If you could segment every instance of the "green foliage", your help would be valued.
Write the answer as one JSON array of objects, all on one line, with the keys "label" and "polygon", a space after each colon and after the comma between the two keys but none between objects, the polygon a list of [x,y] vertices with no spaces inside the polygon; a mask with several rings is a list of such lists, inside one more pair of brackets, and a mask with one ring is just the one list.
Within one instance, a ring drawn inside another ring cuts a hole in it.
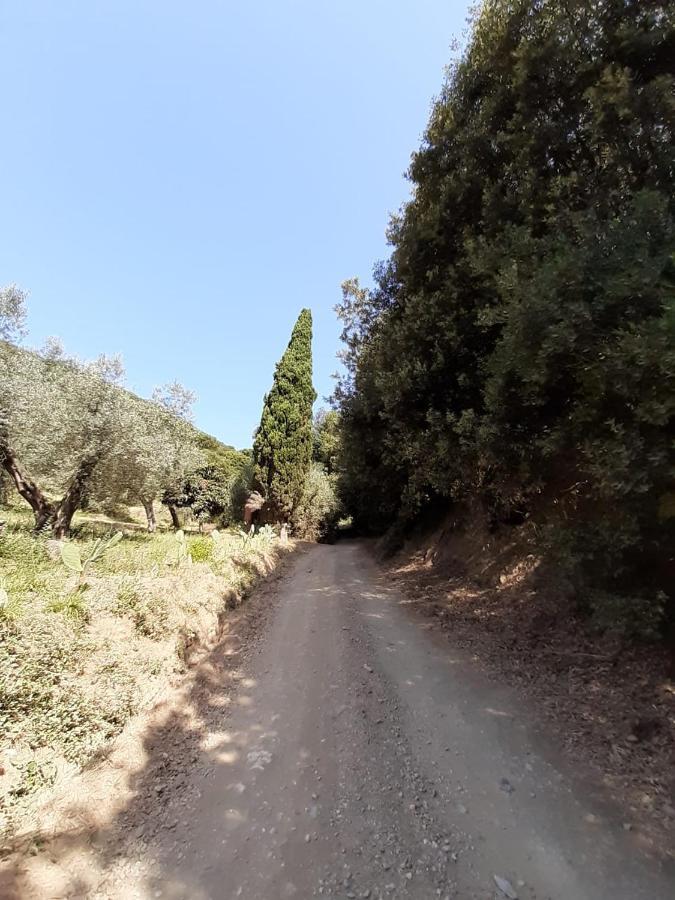
[{"label": "green foliage", "polygon": [[133,621],[135,629],[140,635],[156,640],[161,639],[166,633],[169,626],[165,599],[151,598],[143,589],[138,579],[133,577],[124,579],[118,587],[114,609],[117,615],[129,617]]},{"label": "green foliage", "polygon": [[172,490],[187,474],[204,464],[204,455],[198,447],[198,433],[190,423],[188,403],[194,398],[193,394],[175,382],[164,389],[157,389],[153,395],[153,401],[147,401],[124,392],[122,408],[125,440],[119,443],[115,451],[99,464],[92,477],[89,492],[92,499],[108,506],[114,503],[136,504],[140,502],[150,504],[167,490]]},{"label": "green foliage", "polygon": [[31,473],[23,479],[24,499],[36,493],[35,481],[40,483],[42,492],[70,498],[75,509],[81,503],[92,475],[102,463],[126,446],[127,434],[120,426],[123,415],[124,393],[120,388],[123,371],[119,358],[101,356],[94,361],[85,363],[65,356],[61,347],[52,342],[39,353],[32,353],[0,341],[0,459],[6,467],[10,461]]},{"label": "green foliage", "polygon": [[155,395],[155,401],[142,400],[124,389],[122,364],[118,358],[102,356],[88,364],[66,356],[58,343],[53,341],[39,352],[31,352],[0,340],[0,463],[11,477],[10,481],[34,510],[37,528],[53,526],[56,537],[67,535],[74,512],[92,500],[101,503],[151,501],[204,461],[196,445],[197,432],[187,419],[193,395],[176,383]]},{"label": "green foliage", "polygon": [[197,536],[191,538],[188,545],[188,551],[192,561],[196,563],[201,562],[207,562],[212,558],[214,547],[214,542],[211,537],[203,536]]},{"label": "green foliage", "polygon": [[239,451],[230,445],[224,444],[217,439],[200,431],[197,436],[197,443],[200,449],[204,454],[208,465],[221,470],[224,475],[233,475],[250,457],[250,451]]},{"label": "green foliage", "polygon": [[254,485],[265,497],[267,514],[278,521],[289,521],[301,499],[312,456],[312,407],[316,396],[312,384],[312,313],[306,309],[301,312],[294,327],[287,349],[276,367],[273,385],[264,402],[260,425],[256,433],[253,450],[255,466]]},{"label": "green foliage", "polygon": [[221,524],[225,526],[232,525],[242,521],[244,513],[244,506],[252,490],[253,472],[253,461],[249,455],[239,472],[230,478],[228,485],[229,500],[227,505],[220,517]]},{"label": "green foliage", "polygon": [[21,337],[24,331],[26,316],[26,300],[27,294],[14,283],[0,289],[0,340],[16,340]]},{"label": "green foliage", "polygon": [[48,607],[52,612],[59,613],[63,613],[66,617],[76,621],[87,621],[89,617],[87,608],[81,592],[77,591],[59,596],[51,600]]},{"label": "green foliage", "polygon": [[251,488],[253,472],[252,454],[250,450],[237,450],[205,434],[200,434],[198,444],[205,456],[210,470],[220,483],[220,501],[217,511],[213,513],[225,526],[241,521],[245,502]]},{"label": "green foliage", "polygon": [[256,534],[255,525],[252,523],[247,532],[241,528],[237,531],[241,539],[243,548],[247,548],[251,545]]},{"label": "green foliage", "polygon": [[308,473],[301,499],[295,510],[293,520],[293,531],[300,537],[311,540],[334,538],[338,521],[342,515],[342,507],[337,495],[337,479],[335,475],[328,474],[320,463],[314,463]]},{"label": "green foliage", "polygon": [[42,543],[36,540],[24,529],[7,526],[0,537],[0,565],[4,573],[3,587],[11,596],[24,595],[39,589],[42,584],[43,573],[48,563],[48,558]]},{"label": "green foliage", "polygon": [[321,464],[328,475],[333,474],[338,471],[341,448],[340,421],[339,413],[335,410],[320,409],[315,418],[313,428],[313,461]]},{"label": "green foliage", "polygon": [[[260,572],[265,571],[265,563],[278,539],[275,528],[268,523],[256,531],[255,525],[251,525],[247,532],[240,528],[237,533],[236,560],[247,569],[251,568]],[[219,547],[218,556],[222,553]]]},{"label": "green foliage", "polygon": [[4,588],[0,581],[0,621],[10,622],[18,617],[21,612],[22,605],[19,599],[15,596],[10,596],[9,592]]},{"label": "green foliage", "polygon": [[667,605],[667,595],[661,591],[630,595],[629,594],[597,590],[590,593],[588,605],[593,624],[602,631],[613,631],[624,637],[652,641],[659,638]]},{"label": "green foliage", "polygon": [[247,459],[245,468],[235,463],[226,470],[221,465],[208,465],[190,473],[175,487],[166,491],[161,499],[164,504],[189,509],[200,522],[215,518],[223,519],[226,525],[240,518],[243,511],[244,500],[250,477],[250,460]]},{"label": "green foliage", "polygon": [[31,622],[31,629],[6,629],[0,640],[0,732],[6,742],[19,737],[32,748],[50,746],[72,761],[82,761],[91,751],[99,736],[112,735],[129,715],[128,701],[121,691],[116,703],[110,703],[104,708],[86,698],[76,683],[77,668],[87,651],[87,643],[80,631],[73,632],[68,625],[60,629],[55,627],[53,614],[49,619],[35,617]]},{"label": "green foliage", "polygon": [[60,552],[61,559],[64,565],[72,571],[79,573],[83,573],[83,566],[80,551],[76,544],[64,543]]},{"label": "green foliage", "polygon": [[116,532],[107,538],[100,538],[96,540],[87,557],[83,560],[79,546],[71,542],[63,543],[60,550],[60,556],[63,563],[68,569],[79,574],[82,585],[90,568],[95,563],[108,551],[118,544],[123,536],[122,532]]},{"label": "green foliage", "polygon": [[266,523],[255,533],[259,540],[263,545],[273,543],[277,536],[274,528],[270,523]]},{"label": "green foliage", "polygon": [[675,285],[672,171],[673,22],[657,1],[559,4],[553,0],[487,0],[476,15],[472,38],[462,59],[451,68],[409,172],[414,196],[390,225],[391,259],[377,267],[372,291],[346,281],[338,311],[344,324],[346,374],[335,392],[341,415],[341,493],[360,528],[401,528],[437,499],[484,508],[492,525],[519,517],[550,524],[551,548],[575,567],[577,581],[625,598],[627,607],[662,610],[654,599],[661,588],[673,591],[667,576],[675,523],[658,512],[673,487],[673,431],[675,424]]},{"label": "green foliage", "polygon": [[[70,558],[72,570],[53,554],[55,543],[33,533],[31,512],[22,506],[2,510],[7,523],[0,536],[0,751],[10,772],[10,786],[0,787],[0,802],[6,815],[51,779],[52,759],[64,758],[80,766],[124,726],[131,714],[176,667],[185,644],[184,634],[212,627],[228,602],[235,604],[258,575],[269,570],[274,555],[268,537],[254,537],[242,558],[239,536],[225,532],[213,537],[133,532],[114,543],[92,541],[91,534],[108,525],[81,516],[72,543],[80,552]],[[72,576],[94,558],[86,590],[71,591]],[[206,548],[207,559],[201,567],[192,565],[192,554],[203,560]],[[186,564],[174,567],[177,545]],[[17,756],[7,756],[9,746],[17,751]]]},{"label": "green foliage", "polygon": [[[162,496],[182,496],[201,521],[214,513],[230,521],[242,516],[243,498],[250,487],[252,462],[250,452],[238,451],[197,430],[191,422],[195,394],[175,381],[154,390],[151,401],[138,398],[123,387],[123,368],[120,358],[102,356],[90,363],[66,355],[59,341],[51,338],[39,352],[23,349],[15,343],[22,336],[26,294],[13,284],[0,292],[0,498],[15,488],[33,510],[36,530],[51,529],[58,538],[68,535],[73,514],[93,502],[100,508],[141,502],[147,511],[149,531],[154,531],[153,502]],[[199,482],[214,481],[214,488],[207,492]]]}]

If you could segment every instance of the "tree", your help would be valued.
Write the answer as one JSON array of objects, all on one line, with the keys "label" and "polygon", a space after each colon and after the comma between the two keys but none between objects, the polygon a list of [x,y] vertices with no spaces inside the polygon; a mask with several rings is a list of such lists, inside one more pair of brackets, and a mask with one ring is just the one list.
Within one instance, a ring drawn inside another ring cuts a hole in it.
[{"label": "tree", "polygon": [[189,508],[201,524],[208,519],[223,514],[228,508],[230,500],[230,481],[215,467],[207,465],[192,471],[173,487],[166,490],[161,501],[170,508],[176,509],[183,508]]},{"label": "tree", "polygon": [[252,476],[251,450],[240,451],[229,445],[224,444],[212,436],[191,429],[193,439],[199,452],[200,461],[196,464],[181,454],[181,459],[188,461],[181,474],[167,486],[162,495],[162,503],[168,507],[175,528],[181,527],[177,509],[189,509],[201,522],[210,517],[218,517],[222,524],[227,525],[241,520],[245,499],[249,492]]},{"label": "tree", "polygon": [[[185,495],[185,478],[192,473],[200,473],[190,487],[197,516],[203,517],[208,510],[231,511],[234,494],[242,496],[241,479],[250,480],[250,454],[241,454],[198,432],[191,423],[195,395],[176,381],[154,390],[152,401],[144,400],[124,389],[121,360],[102,356],[91,364],[67,357],[59,340],[50,338],[40,352],[29,352],[6,340],[0,340],[0,463],[6,478],[33,509],[37,530],[49,527],[57,538],[67,535],[74,513],[87,499],[141,502],[148,518],[148,531],[155,531],[154,502],[165,493]],[[0,335],[16,340],[21,335],[25,314],[25,292],[13,286],[0,292]],[[217,457],[215,474],[206,474],[209,456]],[[210,499],[203,485],[207,482],[213,482]],[[169,506],[175,524],[178,518],[175,507]]]},{"label": "tree", "polygon": [[195,392],[187,388],[178,381],[174,381],[158,387],[153,390],[152,397],[153,402],[160,406],[175,417],[191,423],[193,419],[193,407],[197,397]]},{"label": "tree", "polygon": [[514,514],[535,514],[581,580],[619,592],[673,590],[667,571],[675,518],[665,516],[663,498],[673,490],[672,437],[675,428],[674,229],[672,114],[674,26],[668,5],[656,0],[605,0],[595,3],[560,3],[555,0],[487,0],[479,6],[466,52],[450,69],[411,167],[412,198],[390,224],[391,257],[376,268],[372,290],[347,281],[338,313],[343,321],[346,371],[335,394],[341,412],[341,490],[360,526],[379,530],[413,521],[427,503],[445,499],[457,509],[482,508],[490,521],[505,522]]},{"label": "tree", "polygon": [[292,522],[294,534],[308,540],[326,539],[334,536],[342,510],[336,491],[336,476],[328,473],[321,463],[313,462],[306,477],[304,488],[299,502],[294,509]]},{"label": "tree", "polygon": [[15,342],[24,334],[24,330],[26,315],[26,303],[27,293],[15,284],[11,284],[0,290],[0,340]]},{"label": "tree", "polygon": [[[164,494],[181,484],[186,475],[204,464],[204,456],[197,446],[197,434],[189,421],[191,408],[186,399],[195,397],[191,392],[174,382],[169,393],[158,388],[153,394],[154,400],[149,402],[124,391],[121,398],[120,422],[125,434],[124,444],[116,449],[97,470],[91,486],[91,496],[101,500],[112,500],[130,503],[140,501],[146,513],[149,533],[156,530],[154,502]],[[179,395],[181,400],[178,405],[166,400]]]},{"label": "tree", "polygon": [[37,530],[49,525],[57,538],[68,534],[73,515],[79,506],[98,466],[125,441],[124,431],[119,428],[122,367],[119,358],[102,356],[88,364],[64,356],[59,346],[52,343],[39,355],[5,343],[0,346],[0,462],[19,493],[33,509]]},{"label": "tree", "polygon": [[303,309],[295,325],[287,349],[276,367],[273,385],[264,402],[261,421],[254,440],[254,485],[265,497],[267,515],[275,521],[289,522],[302,496],[312,457],[312,407],[316,396],[312,384],[312,321],[310,309]]},{"label": "tree", "polygon": [[341,441],[340,434],[340,418],[337,410],[320,409],[314,419],[313,432],[313,460],[321,464],[328,475],[337,473],[339,462]]},{"label": "tree", "polygon": [[[196,432],[188,420],[193,394],[175,382],[158,391],[157,402],[142,401],[122,388],[123,368],[119,358],[102,356],[89,364],[67,357],[60,342],[52,337],[37,354],[4,340],[0,344],[0,463],[8,480],[33,510],[37,530],[49,527],[57,538],[68,534],[73,516],[86,498],[140,500],[147,511],[149,530],[154,530],[153,502],[168,486],[180,482],[186,471],[194,470],[205,461],[196,446]],[[25,293],[14,286],[0,292],[0,334],[16,339],[20,336],[25,318]]]}]

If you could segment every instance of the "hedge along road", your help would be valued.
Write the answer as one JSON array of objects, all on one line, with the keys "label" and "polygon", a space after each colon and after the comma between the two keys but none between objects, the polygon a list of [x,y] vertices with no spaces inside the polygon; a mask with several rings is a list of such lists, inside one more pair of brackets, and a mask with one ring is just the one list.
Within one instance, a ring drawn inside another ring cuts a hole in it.
[{"label": "hedge along road", "polygon": [[[534,737],[532,724],[512,693],[483,679],[472,665],[411,611],[357,542],[314,546],[291,563],[290,571],[261,598],[267,611],[256,642],[224,641],[205,664],[199,692],[200,727],[190,724],[179,709],[154,743],[150,762],[135,784],[136,797],[108,833],[95,840],[100,868],[95,884],[80,874],[55,896],[203,898],[272,898],[330,896],[353,898],[550,898],[554,900],[657,900],[675,895],[673,878],[641,857],[632,834],[587,795],[544,740]],[[227,671],[239,687],[223,690]]]}]

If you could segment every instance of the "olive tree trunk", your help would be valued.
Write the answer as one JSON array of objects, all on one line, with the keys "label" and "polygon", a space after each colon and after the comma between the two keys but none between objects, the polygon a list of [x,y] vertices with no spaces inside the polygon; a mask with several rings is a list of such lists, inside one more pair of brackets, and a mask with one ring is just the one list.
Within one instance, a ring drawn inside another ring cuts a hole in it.
[{"label": "olive tree trunk", "polygon": [[168,503],[168,508],[171,518],[173,526],[177,530],[181,528],[181,525],[176,506]]},{"label": "olive tree trunk", "polygon": [[52,528],[54,538],[61,539],[68,536],[73,516],[81,504],[83,496],[89,481],[98,461],[97,455],[82,460],[63,497],[57,505]]},{"label": "olive tree trunk", "polygon": [[147,520],[147,531],[150,533],[154,533],[157,527],[154,508],[154,504],[152,499],[146,499],[142,498],[141,502],[145,511]]},{"label": "olive tree trunk", "polygon": [[3,441],[0,445],[0,463],[21,496],[31,506],[35,519],[35,530],[39,531],[54,520],[56,509],[55,505],[47,499],[39,487],[23,470],[12,448]]}]

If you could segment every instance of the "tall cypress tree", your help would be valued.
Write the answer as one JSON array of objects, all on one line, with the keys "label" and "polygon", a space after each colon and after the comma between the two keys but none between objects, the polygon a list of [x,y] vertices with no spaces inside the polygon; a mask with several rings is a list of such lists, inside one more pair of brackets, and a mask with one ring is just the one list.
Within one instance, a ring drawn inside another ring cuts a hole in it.
[{"label": "tall cypress tree", "polygon": [[265,398],[260,425],[256,433],[254,445],[255,478],[256,486],[264,496],[269,516],[279,521],[288,521],[302,494],[306,478],[310,468],[312,451],[312,407],[316,396],[312,383],[312,319],[310,310],[303,308],[295,325],[287,348],[276,368],[272,388]]}]

